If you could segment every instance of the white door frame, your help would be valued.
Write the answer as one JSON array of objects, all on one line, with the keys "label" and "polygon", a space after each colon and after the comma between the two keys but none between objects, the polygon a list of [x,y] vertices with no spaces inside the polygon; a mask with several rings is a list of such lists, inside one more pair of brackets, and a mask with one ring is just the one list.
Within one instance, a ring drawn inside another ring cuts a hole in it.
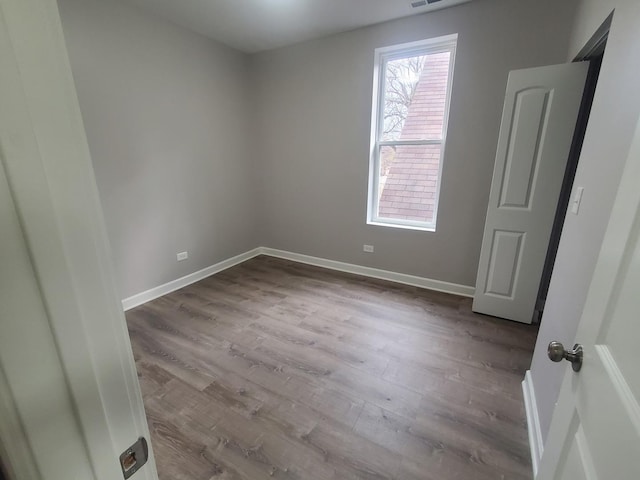
[{"label": "white door frame", "polygon": [[[121,453],[141,436],[150,438],[120,297],[116,288],[102,212],[56,1],[52,0],[0,0],[0,156],[47,314],[93,471],[96,479],[113,480],[122,476],[117,459]],[[21,465],[13,469],[28,472],[33,461],[28,454],[19,458],[17,453],[7,447],[5,438],[6,463]],[[0,389],[6,393],[0,399],[7,405],[6,412],[11,412],[11,379],[0,374]],[[157,474],[151,450],[148,466],[136,473],[136,479],[157,480]],[[32,434],[18,418],[3,418],[0,434],[10,427],[21,426],[26,439]],[[24,472],[20,478],[39,478]],[[15,342],[27,342],[25,338],[14,338]]]}]

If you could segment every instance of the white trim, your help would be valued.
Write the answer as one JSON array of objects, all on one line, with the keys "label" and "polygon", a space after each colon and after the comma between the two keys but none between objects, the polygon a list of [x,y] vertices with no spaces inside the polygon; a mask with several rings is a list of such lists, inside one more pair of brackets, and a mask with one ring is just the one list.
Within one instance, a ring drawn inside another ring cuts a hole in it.
[{"label": "white trim", "polygon": [[159,286],[155,287],[122,300],[123,309],[126,311],[184,287],[199,281],[212,275],[244,262],[261,254],[261,248],[256,248],[247,252],[243,253],[182,277]]},{"label": "white trim", "polygon": [[401,229],[421,231],[430,232],[436,232],[435,224],[427,224],[424,222],[415,221],[411,220],[401,220],[386,218],[382,218],[374,220],[368,220],[366,225],[371,225],[376,226],[397,228]]},{"label": "white trim", "polygon": [[352,264],[301,254],[265,247],[259,247],[251,250],[198,271],[132,296],[122,300],[123,309],[126,311],[201,280],[217,273],[244,262],[259,255],[264,255],[349,273],[380,279],[431,290],[472,298],[475,292],[474,287],[457,284],[379,269]]},{"label": "white trim", "polygon": [[315,257],[271,248],[261,247],[261,253],[265,255],[335,270],[394,282],[418,287],[426,289],[468,297],[473,297],[475,292],[474,287],[457,284],[405,274],[384,270]]},{"label": "white trim", "polygon": [[409,146],[432,145],[440,145],[443,143],[441,139],[433,140],[426,139],[424,140],[407,140],[385,141],[379,141],[378,144],[379,147],[386,146]]},{"label": "white trim", "polygon": [[534,386],[530,370],[527,370],[522,385],[526,415],[533,472],[534,479],[536,477],[540,461],[544,448],[536,400]]},{"label": "white trim", "polygon": [[376,48],[375,51],[376,54],[383,54],[386,56],[391,56],[391,54],[397,53],[401,56],[409,56],[417,51],[417,52],[428,51],[430,50],[437,53],[439,51],[446,51],[447,46],[457,45],[458,33],[446,35],[400,44]]}]

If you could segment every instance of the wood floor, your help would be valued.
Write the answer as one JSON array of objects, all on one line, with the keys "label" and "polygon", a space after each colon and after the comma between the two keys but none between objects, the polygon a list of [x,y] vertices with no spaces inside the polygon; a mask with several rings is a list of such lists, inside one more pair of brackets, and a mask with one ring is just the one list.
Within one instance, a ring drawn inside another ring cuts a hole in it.
[{"label": "wood floor", "polygon": [[520,382],[530,363],[537,328],[472,314],[469,299],[318,268],[262,256],[127,312],[127,318],[161,480],[268,479],[361,479],[436,480],[531,479],[531,468]]}]

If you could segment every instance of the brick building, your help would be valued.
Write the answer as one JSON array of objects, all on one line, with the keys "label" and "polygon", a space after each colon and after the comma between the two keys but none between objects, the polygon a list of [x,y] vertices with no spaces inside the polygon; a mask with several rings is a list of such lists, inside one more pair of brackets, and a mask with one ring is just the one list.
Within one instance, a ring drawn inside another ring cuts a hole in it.
[{"label": "brick building", "polygon": [[[379,217],[412,220],[427,222],[433,221],[442,145],[427,145],[384,147],[381,156],[382,169],[380,183]],[[447,83],[449,71],[450,53],[445,53],[427,55],[400,135],[399,140],[442,139]]]}]

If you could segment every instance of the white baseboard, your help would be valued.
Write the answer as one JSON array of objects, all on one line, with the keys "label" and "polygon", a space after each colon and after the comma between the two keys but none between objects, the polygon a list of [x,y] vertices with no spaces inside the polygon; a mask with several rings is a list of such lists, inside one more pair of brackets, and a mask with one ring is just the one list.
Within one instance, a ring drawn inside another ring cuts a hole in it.
[{"label": "white baseboard", "polygon": [[475,291],[474,287],[462,285],[405,274],[342,262],[316,257],[280,250],[265,247],[261,247],[260,250],[262,254],[270,256],[344,272],[351,273],[418,287],[436,291],[468,297],[473,297]]},{"label": "white baseboard", "polygon": [[270,256],[344,272],[356,274],[451,294],[468,297],[473,297],[475,291],[474,287],[467,286],[400,273],[352,264],[316,257],[280,250],[264,247],[259,247],[175,280],[124,299],[122,303],[125,311],[160,297],[262,254]]},{"label": "white baseboard", "polygon": [[540,425],[534,388],[531,373],[528,369],[522,384],[526,414],[531,455],[534,478],[537,475],[539,463],[543,452],[543,442]]},{"label": "white baseboard", "polygon": [[155,299],[179,289],[201,280],[214,274],[246,261],[261,254],[261,248],[256,248],[249,251],[220,262],[190,274],[122,300],[123,307],[125,311]]}]

